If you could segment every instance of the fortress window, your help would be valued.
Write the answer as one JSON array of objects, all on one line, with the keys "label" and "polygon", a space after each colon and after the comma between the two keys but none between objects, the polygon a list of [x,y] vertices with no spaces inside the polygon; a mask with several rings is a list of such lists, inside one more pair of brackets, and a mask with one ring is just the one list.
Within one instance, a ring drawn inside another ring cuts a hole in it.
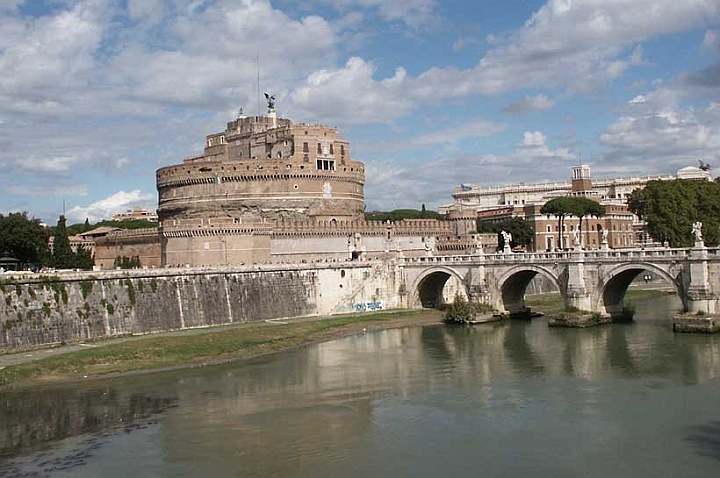
[{"label": "fortress window", "polygon": [[[309,147],[308,142],[303,142],[303,152],[307,153],[308,151],[309,153]],[[307,135],[307,132],[306,133]]]},{"label": "fortress window", "polygon": [[277,153],[277,158],[282,158],[282,153],[283,152],[279,151]]},{"label": "fortress window", "polygon": [[334,171],[335,169],[335,162],[332,160],[323,160],[319,159],[317,160],[316,161],[316,168],[319,170]]},{"label": "fortress window", "polygon": [[343,158],[345,154],[345,149],[344,145],[340,145],[340,153]]},{"label": "fortress window", "polygon": [[304,154],[303,157],[303,161],[305,162],[309,162],[309,156],[308,154]]},{"label": "fortress window", "polygon": [[334,155],[334,148],[332,142],[329,146],[329,151],[330,155]]},{"label": "fortress window", "polygon": [[320,154],[322,153],[322,150],[321,145],[318,141],[317,146],[317,153]]}]

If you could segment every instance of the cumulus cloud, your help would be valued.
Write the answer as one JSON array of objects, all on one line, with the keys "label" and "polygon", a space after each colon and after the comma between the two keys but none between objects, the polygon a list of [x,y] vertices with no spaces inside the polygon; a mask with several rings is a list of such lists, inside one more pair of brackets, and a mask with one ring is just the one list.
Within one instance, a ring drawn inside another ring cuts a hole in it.
[{"label": "cumulus cloud", "polygon": [[41,197],[54,196],[61,197],[84,196],[88,195],[87,185],[83,184],[77,185],[68,185],[44,183],[31,185],[11,185],[6,188],[7,192],[13,195],[29,197]]},{"label": "cumulus cloud", "polygon": [[[541,132],[524,132],[522,140],[509,155],[475,154],[442,155],[419,164],[402,165],[388,160],[368,161],[366,167],[366,201],[369,209],[387,210],[402,207],[418,207],[421,202],[432,208],[452,202],[451,194],[454,187],[462,183],[495,184],[505,184],[525,181],[534,182],[541,180],[557,180],[557,171],[569,172],[571,167],[576,161],[576,155],[567,147],[551,149],[547,143],[547,137]],[[547,177],[539,176],[546,173]]]},{"label": "cumulus cloud", "polygon": [[716,30],[709,30],[705,33],[701,49],[705,52],[716,55],[720,55],[720,33]]},{"label": "cumulus cloud", "polygon": [[527,96],[527,95],[515,102],[509,104],[504,107],[502,111],[515,114],[526,114],[538,111],[543,111],[548,110],[554,107],[555,102],[547,97],[546,95],[538,94],[540,95]]},{"label": "cumulus cloud", "polygon": [[[353,122],[356,106],[366,121],[382,121],[400,116],[419,105],[472,95],[496,95],[527,88],[564,89],[571,93],[591,92],[618,78],[630,67],[644,62],[641,42],[662,35],[711,24],[720,20],[720,4],[706,0],[690,0],[683,2],[672,0],[590,0],[583,2],[552,0],[536,11],[523,27],[507,34],[488,38],[493,45],[475,67],[467,69],[452,67],[434,67],[412,78],[399,66],[395,77],[375,79],[375,69],[362,58],[351,59],[344,67],[316,72],[320,78],[329,79],[328,72],[345,82],[307,81],[297,101],[316,114],[327,112],[321,100],[322,94],[327,85],[333,89],[332,99],[342,98],[341,106],[346,107],[345,122]],[[523,112],[533,109],[550,109],[551,100],[540,94],[507,106],[509,112]],[[390,102],[376,101],[372,114],[368,114],[365,97],[369,95],[379,99],[394,98]],[[302,99],[314,97],[319,100],[312,104]],[[402,102],[399,109],[397,102],[401,96]]]},{"label": "cumulus cloud", "polygon": [[638,111],[630,111],[612,123],[600,137],[600,143],[609,149],[603,156],[601,167],[608,170],[624,170],[636,173],[670,173],[682,167],[696,164],[697,158],[715,165],[720,163],[720,103],[711,103],[707,108],[684,108],[680,106],[666,105],[656,109],[652,108],[653,104],[643,103]]},{"label": "cumulus cloud", "polygon": [[392,22],[396,21],[400,21],[413,28],[418,28],[433,21],[437,14],[436,10],[437,4],[436,0],[395,0],[391,1],[383,0],[317,0],[317,3],[327,5],[343,12],[351,10],[376,11],[382,19]]},{"label": "cumulus cloud", "polygon": [[399,67],[393,76],[379,81],[373,78],[376,68],[373,64],[352,56],[342,68],[325,69],[312,73],[303,84],[291,93],[290,97],[296,106],[332,122],[346,123],[389,122],[406,114],[413,106],[413,102],[402,93],[401,88],[406,76],[405,70]]},{"label": "cumulus cloud", "polygon": [[68,210],[66,215],[70,222],[81,222],[88,218],[90,222],[96,222],[111,218],[113,214],[126,211],[135,207],[144,207],[154,211],[157,200],[155,195],[141,192],[140,190],[134,190],[129,192],[124,191],[120,191],[108,197],[85,206],[75,206]]}]

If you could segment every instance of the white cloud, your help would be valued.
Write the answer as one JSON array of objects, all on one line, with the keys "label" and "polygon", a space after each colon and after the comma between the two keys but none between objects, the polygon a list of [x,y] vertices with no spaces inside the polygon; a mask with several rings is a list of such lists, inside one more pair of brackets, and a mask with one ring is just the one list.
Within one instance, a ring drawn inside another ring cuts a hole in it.
[{"label": "white cloud", "polygon": [[[501,184],[524,181],[533,182],[540,180],[557,180],[558,171],[569,172],[571,167],[576,161],[576,156],[569,148],[563,147],[552,149],[546,144],[547,138],[542,132],[524,132],[523,141],[509,155],[475,154],[445,155],[437,157],[429,161],[418,159],[418,163],[402,165],[392,161],[368,161],[366,167],[366,200],[369,210],[376,209],[386,210],[402,207],[418,207],[421,202],[432,208],[452,201],[451,195],[454,186],[464,183]],[[548,176],[539,178],[543,173]]]},{"label": "white cloud", "polygon": [[[328,112],[327,105],[321,101],[327,87],[331,90],[330,97],[338,107],[332,116],[345,116],[337,122],[378,121],[391,120],[405,114],[417,105],[473,95],[496,95],[525,88],[564,89],[571,93],[595,91],[618,78],[630,67],[644,62],[641,42],[661,35],[704,26],[720,20],[720,5],[710,0],[691,0],[680,2],[673,0],[589,0],[584,2],[552,1],[537,10],[523,27],[506,35],[488,38],[493,45],[474,68],[434,67],[413,78],[400,67],[394,77],[376,80],[374,66],[360,58],[352,58],[344,67],[322,70],[312,74],[294,99],[308,111],[322,116]],[[532,108],[549,109],[551,101],[545,95],[537,95],[508,106],[510,112],[523,112]]]},{"label": "white cloud", "polygon": [[33,105],[39,105],[43,108],[52,107],[55,103],[72,102],[75,94],[85,89],[97,65],[93,56],[101,43],[109,10],[99,2],[88,1],[76,4],[73,8],[56,14],[28,20],[24,23],[17,20],[3,20],[3,26],[9,25],[11,32],[0,36],[8,35],[10,41],[5,48],[0,48],[0,71],[5,72],[0,77],[0,111],[29,111]]},{"label": "white cloud", "polygon": [[0,12],[4,10],[12,10],[16,8],[24,2],[24,0],[0,0]]},{"label": "white cloud", "polygon": [[317,0],[317,3],[330,6],[340,11],[354,10],[359,9],[369,11],[377,11],[381,18],[389,22],[399,21],[404,23],[413,28],[418,28],[433,21],[437,14],[436,10],[437,4],[436,0],[394,0],[390,1],[386,0]]},{"label": "white cloud", "polygon": [[701,47],[702,51],[715,55],[720,55],[720,33],[716,30],[708,30],[705,34]]},{"label": "white cloud", "polygon": [[325,69],[312,73],[303,85],[291,92],[290,97],[296,106],[327,121],[341,123],[390,122],[408,112],[414,104],[403,93],[401,87],[407,74],[404,69],[398,67],[394,76],[378,81],[373,78],[376,69],[374,65],[356,57],[351,57],[343,68]]},{"label": "white cloud", "polygon": [[545,111],[554,107],[555,102],[547,97],[546,95],[538,94],[539,95],[527,96],[527,95],[515,102],[508,104],[502,110],[509,113],[522,114],[526,114],[538,111]]},{"label": "white cloud", "polygon": [[523,146],[544,146],[547,138],[545,135],[538,131],[533,132],[524,132],[523,137]]},{"label": "white cloud", "polygon": [[143,207],[154,210],[156,202],[156,196],[153,194],[143,193],[139,190],[134,190],[129,192],[124,191],[120,191],[106,198],[92,203],[87,206],[76,206],[71,208],[66,214],[70,222],[82,222],[87,218],[92,222],[97,222],[106,219],[110,219],[113,214],[135,207]]},{"label": "white cloud", "polygon": [[6,188],[7,192],[15,196],[36,197],[59,196],[65,197],[78,196],[87,196],[88,193],[86,184],[74,185],[61,185],[55,184],[41,183],[32,185],[11,185]]},{"label": "white cloud", "polygon": [[602,168],[610,170],[620,168],[638,173],[668,173],[689,165],[695,165],[698,158],[715,165],[720,164],[720,109],[720,103],[711,103],[707,108],[685,108],[675,105],[661,105],[657,102],[640,104],[642,108],[636,111],[631,110],[611,124],[599,139],[609,150],[603,157]]}]

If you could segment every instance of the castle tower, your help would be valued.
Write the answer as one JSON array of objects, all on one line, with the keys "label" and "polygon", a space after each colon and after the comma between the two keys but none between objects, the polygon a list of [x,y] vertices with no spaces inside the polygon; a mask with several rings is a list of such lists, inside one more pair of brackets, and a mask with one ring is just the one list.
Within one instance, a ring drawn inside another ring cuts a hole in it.
[{"label": "castle tower", "polygon": [[580,164],[572,168],[572,174],[571,193],[574,195],[582,195],[583,192],[590,191],[592,188],[592,184],[590,176],[590,167],[586,164]]}]

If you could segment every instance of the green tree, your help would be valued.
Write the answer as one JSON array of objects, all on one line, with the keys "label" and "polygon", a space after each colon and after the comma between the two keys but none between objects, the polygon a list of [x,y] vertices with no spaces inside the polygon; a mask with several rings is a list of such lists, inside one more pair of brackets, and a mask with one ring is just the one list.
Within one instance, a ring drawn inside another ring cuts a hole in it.
[{"label": "green tree", "polygon": [[706,245],[713,246],[720,244],[720,186],[719,182],[686,180],[675,180],[671,181],[649,181],[644,188],[633,191],[628,202],[630,210],[647,222],[647,231],[656,241],[668,241],[672,247],[688,247],[693,245],[692,226],[693,222],[699,221],[703,223],[703,234]]},{"label": "green tree", "polygon": [[94,260],[92,256],[90,251],[86,249],[83,245],[79,245],[76,252],[74,253],[73,264],[73,268],[85,270],[91,270],[94,264]]},{"label": "green tree", "polygon": [[376,211],[365,213],[365,219],[369,221],[397,221],[405,219],[443,219],[445,217],[435,211],[428,210],[402,209],[397,209],[392,211],[386,212]]},{"label": "green tree", "polygon": [[49,250],[47,244],[47,231],[41,224],[39,219],[29,218],[27,212],[17,212],[6,215],[0,214],[0,255],[7,253],[19,260],[21,264],[38,266],[45,265],[49,262]]},{"label": "green tree", "polygon": [[60,215],[55,231],[53,243],[53,262],[55,267],[62,269],[74,267],[75,258],[70,246],[69,240],[66,228],[66,219],[64,215]]},{"label": "green tree", "polygon": [[564,196],[556,198],[550,200],[543,205],[540,211],[543,214],[556,216],[558,220],[558,237],[557,248],[562,248],[562,234],[565,217],[573,214],[574,208],[574,204],[571,197]]},{"label": "green tree", "polygon": [[478,221],[477,231],[480,233],[494,233],[498,234],[498,248],[501,250],[504,244],[500,231],[504,230],[512,234],[511,247],[522,246],[528,246],[532,244],[534,240],[534,228],[530,221],[520,217],[512,217],[499,222]]},{"label": "green tree", "polygon": [[600,217],[605,215],[605,207],[596,201],[585,197],[569,197],[571,208],[571,215],[578,217],[579,221],[578,233],[580,238],[582,238],[582,225],[583,219],[587,216],[591,216]]}]

